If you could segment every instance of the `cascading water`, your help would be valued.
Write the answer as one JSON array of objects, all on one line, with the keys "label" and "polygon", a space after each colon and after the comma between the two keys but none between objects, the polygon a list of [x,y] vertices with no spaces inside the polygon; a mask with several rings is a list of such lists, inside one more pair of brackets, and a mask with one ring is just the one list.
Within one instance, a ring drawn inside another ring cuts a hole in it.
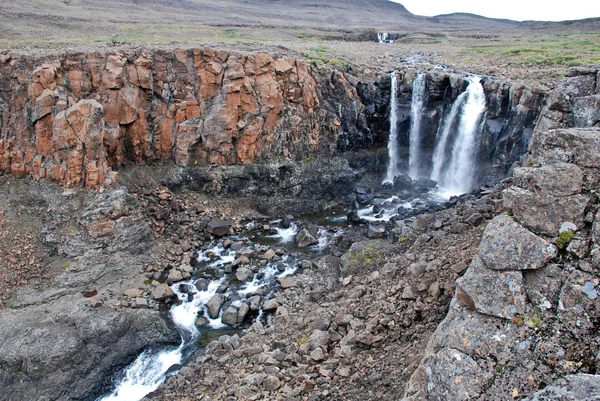
[{"label": "cascading water", "polygon": [[440,128],[439,133],[436,139],[432,160],[432,170],[430,175],[430,179],[439,182],[442,177],[443,168],[447,161],[447,151],[448,143],[452,129],[467,96],[467,91],[460,94],[452,105],[449,113],[440,124]]},{"label": "cascading water", "polygon": [[421,73],[418,73],[413,82],[411,106],[411,124],[409,136],[409,162],[408,175],[413,179],[418,179],[421,175],[420,169],[421,159],[421,130],[422,132],[421,125],[423,112],[426,99],[426,85],[425,74]]},{"label": "cascading water", "polygon": [[[138,401],[158,388],[170,374],[176,373],[172,367],[182,364],[197,348],[202,331],[227,327],[222,318],[228,301],[232,307],[240,308],[243,303],[250,304],[250,297],[267,288],[269,292],[261,298],[263,303],[274,293],[278,280],[295,273],[299,262],[299,254],[278,256],[264,264],[243,283],[238,282],[231,272],[231,263],[239,256],[237,251],[226,247],[221,239],[210,244],[197,256],[197,261],[201,268],[197,272],[202,278],[194,278],[173,284],[171,288],[178,299],[178,303],[170,308],[170,318],[181,333],[181,344],[157,351],[149,350],[142,353],[124,372],[111,394],[99,398],[98,401]],[[257,241],[275,240],[280,247],[291,247],[294,251],[298,251],[293,240],[299,228],[298,223],[292,223],[288,229],[276,228],[273,235],[266,236],[259,232]],[[301,251],[320,254],[343,231],[337,227],[326,229],[320,227],[318,231],[319,243]],[[216,318],[211,318],[207,305],[213,296],[225,288],[224,297],[228,300],[221,308]],[[256,253],[266,251],[269,247],[246,239],[236,238],[244,247]],[[262,307],[260,307],[254,319],[260,319],[263,314]],[[199,329],[197,323],[199,317],[207,323]],[[256,224],[246,225],[249,231],[256,230]]]},{"label": "cascading water", "polygon": [[460,117],[458,128],[458,134],[453,146],[449,165],[442,178],[440,187],[447,193],[459,194],[466,193],[472,190],[477,166],[477,152],[480,142],[480,136],[482,128],[482,121],[486,108],[486,100],[484,91],[479,77],[468,78],[469,84],[466,90],[466,96]]},{"label": "cascading water", "polygon": [[388,143],[388,163],[386,175],[382,183],[393,183],[394,177],[399,174],[398,167],[398,129],[397,100],[396,96],[397,90],[397,73],[393,72],[391,75],[390,109],[390,127]]}]

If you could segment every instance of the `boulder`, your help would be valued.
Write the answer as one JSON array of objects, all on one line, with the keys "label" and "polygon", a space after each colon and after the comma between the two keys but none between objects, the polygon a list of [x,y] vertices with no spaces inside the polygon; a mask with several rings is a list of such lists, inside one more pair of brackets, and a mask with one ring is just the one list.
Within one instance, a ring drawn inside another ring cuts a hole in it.
[{"label": "boulder", "polygon": [[471,264],[464,276],[457,280],[456,284],[472,301],[472,305],[465,304],[465,306],[472,306],[481,313],[506,319],[511,319],[513,316],[525,313],[526,295],[524,288],[522,273],[518,271],[498,271],[487,269],[480,259],[476,258]]},{"label": "boulder", "polygon": [[218,317],[220,312],[221,307],[225,301],[225,296],[222,294],[215,294],[214,296],[210,298],[206,305],[208,310],[208,314],[211,319],[214,319]]},{"label": "boulder", "polygon": [[562,224],[566,221],[574,223],[578,227],[583,227],[587,207],[591,200],[590,195],[580,194],[563,197],[556,197],[552,195],[543,193],[536,193],[516,187],[512,187],[503,191],[503,202],[506,209],[511,210],[517,220],[527,228],[536,233],[551,236],[556,236]]},{"label": "boulder", "polygon": [[526,270],[542,268],[558,254],[555,246],[524,228],[509,216],[499,215],[488,224],[483,234],[479,250],[479,256],[487,268],[495,270]]},{"label": "boulder", "polygon": [[560,379],[548,386],[524,399],[523,401],[587,401],[598,400],[600,392],[600,375],[579,374],[568,375]]},{"label": "boulder", "polygon": [[463,401],[475,399],[483,392],[486,383],[492,376],[491,372],[488,372],[481,368],[473,358],[456,349],[448,348],[443,348],[430,358],[425,369],[427,382],[427,393],[429,401]]},{"label": "boulder", "polygon": [[551,129],[547,131],[536,130],[533,135],[529,146],[530,152],[526,159],[527,166],[537,164],[546,165],[560,162],[565,163],[573,163],[581,167],[597,168],[600,164],[600,129],[596,128],[570,128],[566,129]]},{"label": "boulder", "polygon": [[538,168],[526,167],[518,167],[513,170],[513,183],[517,186],[535,193],[545,193],[556,197],[573,195],[581,193],[583,182],[583,172],[577,165],[569,163],[554,163],[549,165],[545,165]]},{"label": "boulder", "polygon": [[385,236],[385,227],[372,224],[368,225],[367,233],[367,237],[372,239],[379,238],[384,238]]},{"label": "boulder", "polygon": [[295,241],[297,246],[301,248],[305,248],[312,245],[318,244],[318,239],[313,236],[308,230],[309,229],[304,228],[299,231],[298,232],[295,237]]},{"label": "boulder", "polygon": [[240,268],[236,271],[235,276],[238,281],[243,282],[249,279],[254,275],[253,271],[247,268],[243,267],[241,268]]},{"label": "boulder", "polygon": [[222,323],[231,326],[233,326],[237,324],[238,310],[237,308],[233,306],[229,306],[224,312],[221,319]]},{"label": "boulder", "polygon": [[171,297],[175,295],[172,289],[165,283],[159,285],[152,291],[151,295],[153,299],[160,301]]},{"label": "boulder", "polygon": [[210,220],[206,228],[207,232],[219,237],[226,236],[233,223],[220,219],[217,218]]}]

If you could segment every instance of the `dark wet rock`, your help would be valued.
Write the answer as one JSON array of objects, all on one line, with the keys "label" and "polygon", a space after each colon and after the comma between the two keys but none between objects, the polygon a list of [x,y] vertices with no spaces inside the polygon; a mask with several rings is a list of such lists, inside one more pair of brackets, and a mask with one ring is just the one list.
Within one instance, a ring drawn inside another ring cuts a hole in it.
[{"label": "dark wet rock", "polygon": [[393,186],[396,191],[410,190],[412,189],[413,181],[408,175],[404,174],[394,177],[393,183]]},{"label": "dark wet rock", "polygon": [[456,284],[473,300],[476,310],[482,313],[507,319],[511,319],[514,315],[525,313],[526,296],[523,284],[523,278],[521,272],[517,271],[505,271],[501,272],[487,269],[480,259],[476,258],[471,264],[464,276],[457,280]]},{"label": "dark wet rock", "polygon": [[366,222],[366,220],[362,219],[358,214],[357,210],[353,210],[348,213],[347,218],[348,222],[351,224],[358,225],[367,223]]},{"label": "dark wet rock", "polygon": [[355,189],[355,198],[356,202],[361,205],[365,205],[370,203],[373,201],[374,197],[374,193],[373,189],[369,188],[367,188],[359,187]]},{"label": "dark wet rock", "polygon": [[487,226],[483,234],[479,250],[479,256],[487,268],[495,270],[521,270],[538,269],[544,266],[557,255],[556,247],[545,240],[528,231],[508,216],[500,215],[493,219]]},{"label": "dark wet rock", "polygon": [[304,228],[299,231],[298,232],[295,237],[295,242],[298,247],[303,248],[313,245],[318,244],[318,239],[313,236],[308,229]]},{"label": "dark wet rock", "polygon": [[232,225],[232,223],[225,220],[219,219],[211,219],[207,226],[206,230],[210,233],[216,236],[221,237],[227,235]]},{"label": "dark wet rock", "polygon": [[524,401],[590,401],[599,399],[600,389],[600,375],[580,374],[566,376],[562,378],[543,389],[524,399]]},{"label": "dark wet rock", "polygon": [[487,381],[491,379],[491,373],[484,370],[468,355],[456,349],[448,348],[443,348],[434,355],[429,361],[426,368],[426,375],[428,383],[427,387],[428,399],[432,401],[446,401],[451,400],[455,401],[469,400],[477,397],[482,393]]},{"label": "dark wet rock", "polygon": [[280,223],[280,226],[285,229],[290,228],[293,217],[290,215],[285,215],[282,219]]}]

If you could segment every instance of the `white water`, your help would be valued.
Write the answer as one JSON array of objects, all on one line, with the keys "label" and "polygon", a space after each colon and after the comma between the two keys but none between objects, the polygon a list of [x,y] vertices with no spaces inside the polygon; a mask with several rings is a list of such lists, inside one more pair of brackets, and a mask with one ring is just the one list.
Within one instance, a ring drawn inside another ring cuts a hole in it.
[{"label": "white water", "polygon": [[[196,325],[196,320],[200,312],[211,297],[216,294],[218,287],[224,282],[225,277],[209,282],[206,291],[197,291],[194,280],[184,281],[173,284],[171,287],[181,303],[172,307],[170,313],[171,318],[181,332],[182,336],[181,344],[176,348],[171,348],[155,354],[146,351],[139,356],[127,369],[123,378],[110,395],[99,399],[98,401],[137,401],[154,391],[164,382],[168,370],[173,366],[182,363],[184,347],[196,340],[200,333]],[[235,256],[235,252],[230,252],[220,246],[216,246],[198,256],[198,261],[208,261],[207,253],[219,255],[219,259],[208,266],[213,267],[221,264]],[[215,319],[209,319],[209,325],[214,328],[223,327],[220,318]],[[182,286],[186,286],[193,295],[190,300],[188,294],[180,290]],[[205,313],[207,319],[209,314]]]},{"label": "white water", "polygon": [[447,169],[442,177],[440,187],[443,192],[458,194],[466,193],[472,190],[474,183],[474,178],[477,166],[477,149],[479,145],[482,126],[481,122],[486,109],[486,104],[485,93],[478,77],[468,78],[469,84],[466,90],[466,99],[460,117],[458,128],[458,135],[454,143],[450,161]]},{"label": "white water", "polygon": [[268,238],[276,238],[282,243],[289,243],[294,241],[295,237],[298,232],[299,228],[297,224],[292,222],[289,228],[285,228],[275,227],[276,234],[268,236]]},{"label": "white water", "polygon": [[160,351],[157,355],[147,352],[142,353],[127,369],[124,377],[118,384],[113,392],[109,395],[99,400],[104,401],[138,401],[148,394],[156,390],[166,378],[166,374],[169,368],[182,362],[184,346],[198,338],[199,332],[195,323],[199,311],[214,294],[222,281],[222,279],[211,282],[206,291],[197,292],[191,301],[188,301],[188,293],[182,293],[179,289],[181,285],[188,285],[188,288],[195,288],[195,283],[192,281],[178,282],[171,287],[182,303],[171,308],[170,314],[173,321],[182,332],[182,341],[178,348]]},{"label": "white water", "polygon": [[442,170],[447,161],[447,149],[448,143],[454,122],[455,122],[467,96],[467,92],[462,92],[457,98],[452,105],[449,113],[440,124],[440,132],[436,140],[434,151],[432,158],[432,171],[430,177],[433,180],[439,182],[442,177]]},{"label": "white water", "polygon": [[421,177],[420,165],[421,161],[421,151],[422,131],[421,127],[424,105],[426,100],[425,85],[426,82],[424,73],[418,73],[413,82],[411,105],[411,126],[409,136],[409,163],[408,174],[413,180]]},{"label": "white water", "polygon": [[388,141],[388,163],[386,175],[382,183],[390,182],[388,183],[393,183],[394,177],[399,174],[398,167],[398,132],[397,97],[397,75],[395,71],[391,75],[390,109],[390,129]]}]

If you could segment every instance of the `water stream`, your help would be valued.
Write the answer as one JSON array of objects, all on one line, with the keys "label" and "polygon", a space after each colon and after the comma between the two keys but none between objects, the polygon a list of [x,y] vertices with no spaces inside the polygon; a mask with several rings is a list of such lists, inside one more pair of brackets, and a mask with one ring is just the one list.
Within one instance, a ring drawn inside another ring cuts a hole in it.
[{"label": "water stream", "polygon": [[[119,376],[112,392],[98,399],[98,401],[138,401],[158,388],[170,374],[175,374],[178,370],[173,368],[185,363],[189,357],[200,349],[199,338],[213,330],[229,327],[223,321],[223,313],[228,307],[241,308],[242,304],[251,305],[250,297],[261,294],[259,311],[249,312],[253,315],[238,330],[263,317],[262,305],[275,291],[278,285],[277,280],[294,274],[302,258],[317,255],[325,250],[333,240],[343,232],[339,227],[318,227],[316,231],[318,243],[306,249],[299,249],[295,247],[294,239],[299,229],[299,224],[294,222],[287,228],[277,226],[279,220],[268,222],[274,227],[269,235],[255,228],[255,224],[247,226],[251,238],[228,238],[243,246],[237,246],[238,251],[232,249],[228,243],[225,247],[224,239],[216,240],[199,250],[197,258],[198,265],[191,280],[176,282],[170,286],[179,301],[171,307],[169,314],[170,318],[177,328],[182,339],[179,346],[165,347],[159,350],[146,350],[123,372]],[[231,264],[242,250],[255,252],[257,256],[271,247],[276,248],[285,248],[285,253],[270,260],[259,268],[255,268],[250,278],[242,282],[236,281]],[[208,311],[207,303],[218,293],[223,294],[225,301],[217,317],[211,317]]]}]

